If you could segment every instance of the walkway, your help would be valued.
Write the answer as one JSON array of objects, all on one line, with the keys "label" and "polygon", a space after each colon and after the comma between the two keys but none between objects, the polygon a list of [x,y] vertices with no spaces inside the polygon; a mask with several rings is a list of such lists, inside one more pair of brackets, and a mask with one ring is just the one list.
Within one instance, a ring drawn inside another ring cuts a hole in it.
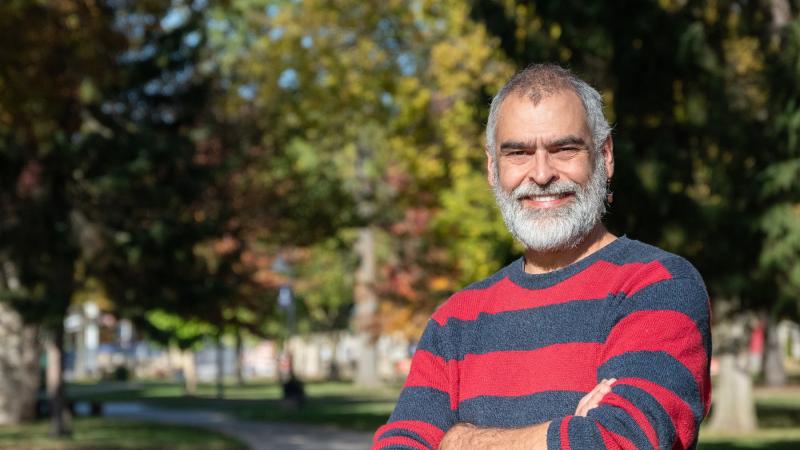
[{"label": "walkway", "polygon": [[197,426],[214,430],[237,438],[249,445],[252,450],[282,449],[291,450],[361,450],[368,449],[371,442],[371,433],[345,431],[332,427],[269,422],[239,421],[223,413],[204,410],[170,410],[153,407],[142,403],[128,402],[108,402],[103,404],[104,416],[110,417],[173,424]]}]

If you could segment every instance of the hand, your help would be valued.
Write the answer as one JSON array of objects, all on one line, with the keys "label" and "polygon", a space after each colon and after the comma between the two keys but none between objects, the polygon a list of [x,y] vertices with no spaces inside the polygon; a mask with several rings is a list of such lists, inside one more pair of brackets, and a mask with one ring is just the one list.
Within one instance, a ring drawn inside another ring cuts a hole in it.
[{"label": "hand", "polygon": [[591,391],[580,400],[574,415],[579,416],[586,417],[586,416],[590,410],[596,408],[605,395],[611,392],[611,387],[616,380],[613,378],[611,379],[604,379]]}]

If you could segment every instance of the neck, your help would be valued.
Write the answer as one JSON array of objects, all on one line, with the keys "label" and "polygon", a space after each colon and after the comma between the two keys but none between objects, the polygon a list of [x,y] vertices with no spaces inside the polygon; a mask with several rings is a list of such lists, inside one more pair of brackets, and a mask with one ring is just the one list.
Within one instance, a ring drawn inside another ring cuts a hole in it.
[{"label": "neck", "polygon": [[607,230],[602,223],[598,223],[586,237],[576,247],[564,250],[559,250],[547,252],[541,252],[529,249],[525,251],[525,264],[524,268],[525,272],[532,274],[538,274],[550,272],[560,269],[576,262],[594,253],[614,241],[617,238]]}]

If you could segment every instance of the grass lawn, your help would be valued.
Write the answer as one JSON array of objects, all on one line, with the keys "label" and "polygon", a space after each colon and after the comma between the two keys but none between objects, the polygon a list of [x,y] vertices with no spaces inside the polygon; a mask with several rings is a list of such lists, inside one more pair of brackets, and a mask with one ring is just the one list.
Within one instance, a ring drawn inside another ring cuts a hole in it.
[{"label": "grass lawn", "polygon": [[800,426],[796,426],[791,428],[768,428],[760,429],[754,433],[743,435],[729,435],[712,433],[705,430],[701,431],[699,450],[732,450],[759,449],[782,450],[795,450],[800,449]]},{"label": "grass lawn", "polygon": [[50,422],[46,421],[16,426],[0,426],[0,448],[7,450],[117,450],[127,449],[148,450],[188,450],[192,449],[215,450],[242,450],[248,447],[234,439],[217,433],[190,427],[156,425],[125,421],[119,421],[96,418],[78,418],[73,421],[73,435],[68,438],[55,438],[50,435]]},{"label": "grass lawn", "polygon": [[[399,391],[398,386],[381,389],[362,389],[347,383],[307,383],[306,388],[308,400],[305,406],[297,410],[286,408],[280,402],[281,391],[279,386],[272,383],[250,384],[242,387],[226,386],[225,400],[215,399],[214,385],[201,385],[195,397],[183,397],[181,388],[173,383],[146,382],[130,384],[92,386],[72,385],[68,391],[71,397],[86,400],[91,399],[103,401],[143,401],[171,408],[199,408],[225,411],[236,417],[249,420],[287,421],[336,425],[345,428],[367,431],[372,431],[384,423],[390,414]],[[725,435],[702,429],[699,450],[746,449],[800,449],[800,386],[781,389],[756,389],[757,409],[761,430],[747,435]]]},{"label": "grass lawn", "polygon": [[786,388],[774,389],[760,388],[756,389],[756,406],[760,429],[754,433],[746,434],[724,434],[701,430],[699,450],[748,449],[800,450],[800,387],[795,386]]},{"label": "grass lawn", "polygon": [[376,389],[364,389],[356,387],[349,383],[338,382],[306,383],[307,402],[301,409],[287,408],[282,405],[280,386],[274,383],[254,383],[239,387],[232,385],[225,386],[225,399],[217,399],[214,384],[200,385],[195,396],[184,396],[181,387],[175,383],[159,382],[137,382],[133,383],[104,383],[97,385],[87,385],[73,384],[68,387],[68,396],[74,400],[91,401],[140,401],[166,408],[206,409],[226,412],[241,419],[297,422],[332,425],[355,430],[372,431],[385,423],[394,406],[400,387],[391,387]]}]

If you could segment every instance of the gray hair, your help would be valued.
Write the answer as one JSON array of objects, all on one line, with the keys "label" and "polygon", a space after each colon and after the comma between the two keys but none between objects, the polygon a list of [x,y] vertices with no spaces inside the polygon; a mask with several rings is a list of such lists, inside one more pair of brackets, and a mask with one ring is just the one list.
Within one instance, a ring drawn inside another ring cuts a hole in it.
[{"label": "gray hair", "polygon": [[586,123],[592,137],[592,143],[595,151],[599,151],[611,133],[611,128],[603,113],[603,101],[600,93],[587,83],[574,75],[569,70],[554,64],[532,64],[512,77],[500,90],[492,100],[486,128],[486,139],[488,152],[494,157],[496,153],[496,131],[500,107],[507,96],[512,93],[516,93],[522,96],[527,96],[535,105],[548,96],[567,90],[571,90],[580,98],[586,113]]}]

